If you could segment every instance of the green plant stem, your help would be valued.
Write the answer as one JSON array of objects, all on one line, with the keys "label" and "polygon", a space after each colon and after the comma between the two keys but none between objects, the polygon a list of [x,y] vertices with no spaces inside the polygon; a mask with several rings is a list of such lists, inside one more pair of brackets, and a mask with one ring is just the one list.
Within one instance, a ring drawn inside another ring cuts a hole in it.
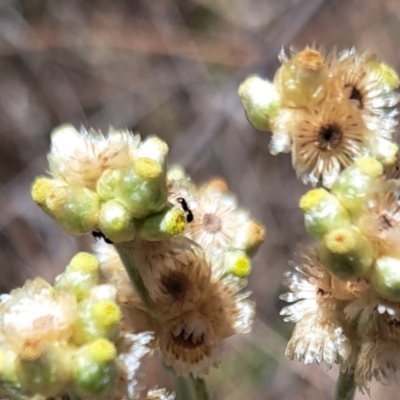
[{"label": "green plant stem", "polygon": [[206,385],[204,380],[199,378],[194,378],[191,374],[190,377],[193,386],[193,390],[195,395],[195,400],[210,400],[210,398],[207,390]]},{"label": "green plant stem", "polygon": [[133,256],[125,247],[124,249],[124,243],[120,244],[115,244],[114,246],[118,253],[123,264],[134,287],[136,292],[148,311],[151,315],[155,316],[157,315],[157,311],[151,299],[138,270],[135,266]]},{"label": "green plant stem", "polygon": [[337,382],[335,400],[353,400],[355,392],[356,387],[354,379],[354,371],[352,370],[344,373],[340,371],[339,377]]}]

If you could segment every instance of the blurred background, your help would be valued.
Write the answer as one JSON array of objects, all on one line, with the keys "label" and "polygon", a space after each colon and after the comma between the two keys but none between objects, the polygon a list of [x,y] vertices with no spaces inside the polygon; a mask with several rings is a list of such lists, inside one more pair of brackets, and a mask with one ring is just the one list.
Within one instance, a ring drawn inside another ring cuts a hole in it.
[{"label": "blurred background", "polygon": [[[70,238],[30,200],[30,186],[34,176],[45,171],[50,131],[63,122],[106,130],[111,125],[117,128],[127,127],[144,135],[156,134],[168,142],[171,149],[171,161],[181,163],[198,184],[212,176],[223,176],[244,207],[266,226],[268,232],[266,241],[256,257],[249,287],[257,304],[257,319],[252,333],[226,340],[223,365],[206,380],[216,400],[263,400],[332,399],[338,370],[326,372],[324,366],[307,366],[284,359],[284,350],[293,326],[282,322],[278,312],[284,305],[277,297],[282,291],[282,276],[295,252],[307,243],[297,199],[308,189],[295,179],[288,155],[272,156],[268,153],[269,135],[254,130],[247,122],[237,94],[238,85],[247,75],[255,73],[271,78],[278,65],[277,54],[282,46],[294,45],[300,47],[313,42],[341,49],[355,45],[360,50],[372,49],[382,58],[400,70],[400,53],[397,48],[400,35],[400,2],[395,0],[148,0],[80,1],[76,0],[0,0],[0,291],[5,292],[38,275],[50,280],[62,270],[75,252],[90,249],[93,238]],[[174,389],[174,376],[156,361],[148,365],[147,376],[148,382]],[[372,386],[372,399],[396,398],[396,387]],[[177,400],[187,400],[182,391]],[[368,399],[358,394],[357,399]]]}]

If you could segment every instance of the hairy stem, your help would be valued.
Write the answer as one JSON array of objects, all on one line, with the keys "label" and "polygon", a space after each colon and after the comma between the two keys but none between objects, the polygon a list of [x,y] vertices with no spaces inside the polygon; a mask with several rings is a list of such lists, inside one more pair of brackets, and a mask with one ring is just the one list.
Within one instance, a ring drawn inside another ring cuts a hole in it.
[{"label": "hairy stem", "polygon": [[355,371],[351,370],[347,372],[340,372],[339,377],[337,382],[335,400],[353,400],[355,392],[356,385],[354,379],[354,372]]},{"label": "hairy stem", "polygon": [[136,292],[150,314],[154,316],[157,314],[157,310],[156,310],[142,279],[140,274],[134,263],[133,255],[128,250],[124,248],[122,243],[121,245],[115,244],[114,246],[118,253],[123,264],[134,287]]},{"label": "hairy stem", "polygon": [[195,400],[210,400],[206,385],[204,380],[199,378],[194,378],[191,374],[190,377],[192,383],[195,396]]}]

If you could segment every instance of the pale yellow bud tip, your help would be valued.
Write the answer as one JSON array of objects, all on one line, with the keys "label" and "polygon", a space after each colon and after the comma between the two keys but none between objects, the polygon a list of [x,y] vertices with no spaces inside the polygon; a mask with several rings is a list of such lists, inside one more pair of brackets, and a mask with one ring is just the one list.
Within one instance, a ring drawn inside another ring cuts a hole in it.
[{"label": "pale yellow bud tip", "polygon": [[46,207],[51,211],[55,212],[60,209],[64,206],[67,200],[67,193],[65,189],[66,188],[55,187],[50,190],[48,195],[46,199]]},{"label": "pale yellow bud tip", "polygon": [[350,251],[354,250],[357,245],[357,243],[352,231],[348,229],[337,229],[332,232],[328,234],[325,239],[325,243],[327,248],[331,253],[336,254],[348,254]]},{"label": "pale yellow bud tip", "polygon": [[42,345],[40,341],[36,339],[28,339],[26,340],[25,340],[21,347],[19,354],[20,359],[27,361],[35,361],[39,359],[43,353],[43,349]]},{"label": "pale yellow bud tip", "polygon": [[116,325],[120,322],[121,318],[121,312],[117,304],[111,301],[103,300],[105,301],[100,301],[94,304],[92,310],[93,315],[103,326],[110,327]]},{"label": "pale yellow bud tip", "polygon": [[140,158],[135,161],[134,165],[134,169],[137,174],[142,178],[147,180],[150,179],[155,179],[159,177],[162,173],[162,166],[157,162],[156,161],[149,158]]},{"label": "pale yellow bud tip", "polygon": [[378,67],[376,72],[377,72],[379,76],[381,81],[386,84],[393,90],[399,87],[399,78],[395,70],[391,67],[385,63],[381,62]]},{"label": "pale yellow bud tip", "polygon": [[260,224],[256,222],[253,221],[250,225],[248,234],[249,232],[250,241],[253,243],[260,243],[264,242],[265,238],[265,231],[264,227]]},{"label": "pale yellow bud tip", "polygon": [[240,256],[242,257],[238,257],[235,263],[232,267],[231,272],[235,275],[241,278],[243,278],[249,275],[251,271],[251,264],[250,260],[246,257],[244,256]]},{"label": "pale yellow bud tip", "polygon": [[229,189],[227,184],[225,180],[221,178],[217,177],[215,178],[213,178],[207,182],[206,187],[209,189],[214,190],[220,192],[227,192]]},{"label": "pale yellow bud tip", "polygon": [[69,269],[72,271],[80,271],[90,273],[95,273],[99,271],[99,262],[95,256],[89,253],[84,252],[80,252],[74,256],[71,260],[69,264]]},{"label": "pale yellow bud tip", "polygon": [[355,166],[364,174],[371,177],[371,178],[375,178],[383,174],[383,167],[381,163],[375,159],[374,158],[366,157],[361,157],[354,162]]},{"label": "pale yellow bud tip", "polygon": [[88,345],[88,352],[91,358],[98,363],[103,364],[112,361],[117,356],[117,351],[115,345],[111,342],[105,339],[97,339]]},{"label": "pale yellow bud tip", "polygon": [[31,195],[34,201],[39,205],[44,206],[46,202],[46,198],[47,198],[54,184],[51,179],[50,179],[43,177],[38,177],[34,182],[32,186],[31,193]]},{"label": "pale yellow bud tip", "polygon": [[311,190],[301,197],[299,204],[299,206],[304,212],[308,212],[310,210],[318,204],[329,194],[325,189],[321,188],[316,188],[318,189],[313,189]]},{"label": "pale yellow bud tip", "polygon": [[320,70],[323,67],[324,63],[324,58],[322,54],[316,50],[308,49],[306,49],[296,54],[295,59],[296,64],[301,67],[305,69],[316,71]]},{"label": "pale yellow bud tip", "polygon": [[174,236],[183,233],[184,230],[186,226],[186,219],[185,215],[180,209],[176,208],[169,213],[165,228],[166,233],[167,233]]}]

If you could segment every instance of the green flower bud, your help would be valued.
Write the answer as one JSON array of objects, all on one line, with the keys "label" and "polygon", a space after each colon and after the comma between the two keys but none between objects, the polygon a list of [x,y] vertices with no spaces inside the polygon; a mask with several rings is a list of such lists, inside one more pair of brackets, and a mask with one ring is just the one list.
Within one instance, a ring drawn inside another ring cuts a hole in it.
[{"label": "green flower bud", "polygon": [[320,261],[329,272],[342,279],[355,279],[359,277],[365,276],[371,267],[374,260],[374,253],[372,244],[363,236],[357,231],[350,229],[340,228],[329,232],[323,239],[320,245],[319,252]]},{"label": "green flower bud", "polygon": [[277,72],[274,79],[274,83],[277,87],[281,95],[282,102],[285,106],[292,107],[300,107],[309,105],[311,101],[318,99],[319,101],[324,94],[323,85],[326,80],[328,72],[325,64],[323,55],[318,51],[311,49],[306,49],[296,54],[294,58],[284,63]]},{"label": "green flower bud", "polygon": [[29,397],[29,393],[27,390],[23,389],[18,379],[16,369],[16,364],[17,354],[13,351],[9,349],[3,347],[0,351],[0,390],[2,394],[5,393],[16,399],[21,398]]},{"label": "green flower bud", "polygon": [[400,301],[400,259],[387,256],[381,256],[376,261],[370,277],[370,281],[373,286],[380,296],[386,299],[393,301]]},{"label": "green flower bud", "polygon": [[351,214],[353,216],[358,216],[362,209],[364,204],[365,196],[374,180],[383,174],[383,167],[381,163],[373,158],[364,157],[358,159],[350,166],[345,169],[340,175],[338,179],[333,186],[331,191],[347,209]]},{"label": "green flower bud", "polygon": [[154,241],[158,241],[166,239],[170,237],[182,234],[186,225],[186,217],[183,211],[176,207],[167,207],[166,209],[156,214],[150,216],[143,220],[140,230],[140,234],[145,240]]},{"label": "green flower bud", "polygon": [[111,392],[115,389],[119,376],[119,369],[116,360],[117,351],[114,344],[104,339],[98,339],[78,349],[73,358],[73,391],[80,396],[105,395]]},{"label": "green flower bud", "polygon": [[100,203],[97,194],[85,188],[55,187],[50,192],[46,200],[46,206],[64,230],[73,235],[78,235],[86,233],[94,229],[97,223],[98,216],[100,209]]},{"label": "green flower bud", "polygon": [[71,356],[69,348],[62,346],[54,346],[49,344],[45,344],[33,339],[28,339],[23,344],[16,360],[16,372],[22,387],[32,393],[50,397],[62,394],[71,378],[72,374],[70,355]]},{"label": "green flower bud", "polygon": [[100,268],[99,262],[96,257],[88,253],[80,252],[73,257],[70,262],[65,271],[55,279],[55,287],[70,287],[79,301],[88,296],[92,288],[99,284],[100,276],[99,274]]},{"label": "green flower bud", "polygon": [[143,218],[152,213],[160,211],[164,208],[167,203],[167,190],[165,172],[162,166],[157,162],[149,158],[142,158],[136,160],[133,167],[128,168],[123,171],[122,179],[117,189],[116,197],[132,214],[134,218]]},{"label": "green flower bud", "polygon": [[350,216],[347,210],[341,204],[338,199],[323,188],[317,188],[309,191],[302,197],[299,204],[300,208],[304,211],[305,225],[307,232],[312,236],[317,239],[321,238],[331,230],[342,227],[350,227]]},{"label": "green flower bud", "polygon": [[136,229],[132,214],[121,203],[116,200],[110,200],[102,205],[100,212],[98,223],[98,227],[105,236],[113,242],[117,243],[130,241],[134,238]]},{"label": "green flower bud", "polygon": [[110,169],[105,170],[100,177],[96,184],[96,191],[100,198],[103,202],[114,199],[117,186],[118,186],[122,178],[122,171],[118,169]]},{"label": "green flower bud", "polygon": [[118,340],[119,330],[119,325],[121,318],[121,312],[118,306],[115,302],[108,300],[97,300],[88,299],[83,301],[79,305],[78,314],[78,318],[74,328],[73,340],[79,345],[86,343],[99,338],[106,338],[112,341]]},{"label": "green flower bud", "polygon": [[273,121],[278,114],[281,108],[281,104],[280,97],[278,93],[271,82],[262,79],[256,76],[253,76],[246,79],[240,86],[238,92],[243,104],[247,118],[252,125],[257,129],[264,131],[271,131]]}]

